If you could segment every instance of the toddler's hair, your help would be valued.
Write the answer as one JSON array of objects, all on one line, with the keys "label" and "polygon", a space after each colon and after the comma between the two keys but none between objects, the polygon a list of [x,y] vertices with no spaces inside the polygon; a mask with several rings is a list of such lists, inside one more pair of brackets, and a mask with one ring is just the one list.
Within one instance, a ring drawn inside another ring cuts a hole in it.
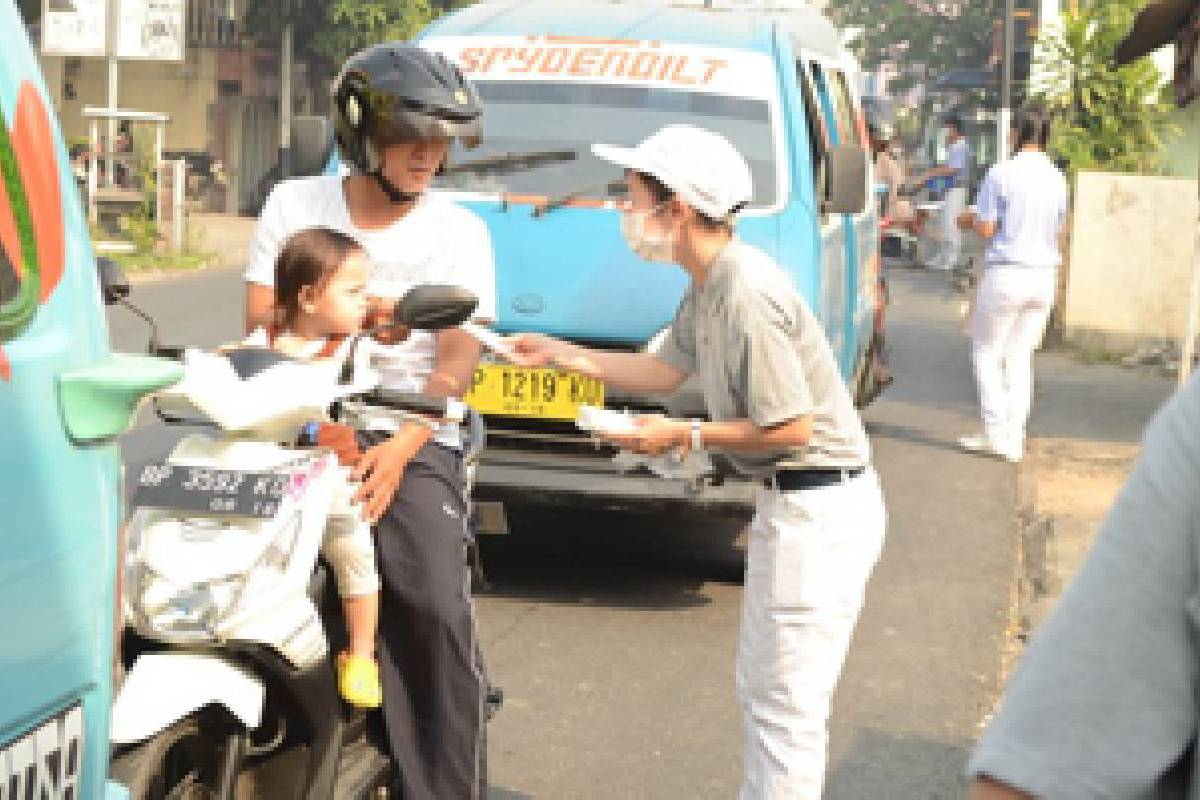
[{"label": "toddler's hair", "polygon": [[306,285],[321,291],[349,256],[362,250],[362,245],[350,236],[327,227],[311,227],[296,232],[287,239],[276,261],[274,287],[276,324],[282,328],[289,327],[300,313],[300,293]]}]

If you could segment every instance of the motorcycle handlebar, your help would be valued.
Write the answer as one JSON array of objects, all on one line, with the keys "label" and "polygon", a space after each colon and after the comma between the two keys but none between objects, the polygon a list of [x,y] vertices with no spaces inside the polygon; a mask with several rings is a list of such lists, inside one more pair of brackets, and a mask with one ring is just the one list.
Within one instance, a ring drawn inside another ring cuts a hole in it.
[{"label": "motorcycle handlebar", "polygon": [[378,388],[357,397],[361,402],[395,410],[428,415],[441,419],[456,421],[462,421],[466,415],[465,409],[461,401],[445,398],[434,397],[418,393],[404,392]]}]

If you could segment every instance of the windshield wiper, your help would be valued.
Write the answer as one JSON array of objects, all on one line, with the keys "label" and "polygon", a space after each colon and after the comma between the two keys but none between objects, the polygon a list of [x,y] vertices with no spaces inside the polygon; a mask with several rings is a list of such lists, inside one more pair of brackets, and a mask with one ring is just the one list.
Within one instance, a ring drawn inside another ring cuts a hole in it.
[{"label": "windshield wiper", "polygon": [[448,176],[463,174],[477,175],[491,173],[507,173],[536,168],[547,164],[562,163],[577,160],[580,152],[573,150],[549,150],[547,151],[512,152],[478,160],[453,164],[445,168],[442,174]]},{"label": "windshield wiper", "polygon": [[605,197],[618,198],[624,196],[627,192],[624,180],[618,180],[599,185],[582,188],[549,200],[545,203],[534,208],[532,214],[533,218],[539,218],[568,205],[572,202],[582,197],[591,196],[601,193]]}]

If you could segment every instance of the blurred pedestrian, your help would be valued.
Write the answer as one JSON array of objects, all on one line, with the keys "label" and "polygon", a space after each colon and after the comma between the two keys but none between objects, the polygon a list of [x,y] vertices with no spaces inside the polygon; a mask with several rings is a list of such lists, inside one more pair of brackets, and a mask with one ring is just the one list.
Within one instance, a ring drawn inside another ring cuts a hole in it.
[{"label": "blurred pedestrian", "polygon": [[903,169],[892,151],[892,143],[893,135],[891,126],[887,123],[879,122],[868,125],[868,133],[874,162],[876,179],[887,186],[887,191],[881,200],[881,214],[886,217],[892,213],[896,205],[899,192],[905,182]]},{"label": "blurred pedestrian", "polygon": [[1200,430],[1200,379],[1192,379],[1147,427],[1141,456],[1096,537],[1087,558],[1018,665],[999,710],[979,744],[968,769],[975,779],[971,800],[1130,798],[1140,800],[1195,800],[1200,797],[1200,766],[1196,744],[1200,690],[1200,571],[1196,568],[1200,546]]},{"label": "blurred pedestrian", "polygon": [[936,254],[926,265],[930,269],[951,270],[958,266],[961,257],[962,233],[957,224],[957,219],[966,207],[971,157],[968,143],[964,135],[964,123],[958,115],[952,114],[943,118],[943,126],[946,131],[947,143],[945,163],[927,170],[919,177],[917,182],[923,184],[931,180],[942,179],[950,183],[943,197],[940,217],[942,240],[942,245]]},{"label": "blurred pedestrian", "polygon": [[1013,157],[992,167],[982,182],[974,210],[963,213],[957,222],[987,240],[985,267],[976,298],[971,324],[972,355],[978,388],[983,432],[959,439],[960,445],[970,451],[998,455],[1012,462],[1021,460],[1032,397],[1032,358],[1044,332],[1055,296],[1057,267],[1062,261],[1060,239],[1067,208],[1067,179],[1045,153],[1051,125],[1048,113],[1041,106],[1026,106],[1014,118],[1013,133],[1017,151]]}]

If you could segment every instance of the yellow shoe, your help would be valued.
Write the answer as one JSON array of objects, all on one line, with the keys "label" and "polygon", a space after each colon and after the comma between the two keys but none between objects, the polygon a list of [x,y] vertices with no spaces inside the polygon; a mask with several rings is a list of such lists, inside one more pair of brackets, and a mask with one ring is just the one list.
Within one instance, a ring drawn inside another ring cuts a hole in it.
[{"label": "yellow shoe", "polygon": [[378,708],[382,702],[382,692],[377,661],[371,658],[343,652],[338,659],[338,685],[341,696],[350,704],[359,708]]}]

